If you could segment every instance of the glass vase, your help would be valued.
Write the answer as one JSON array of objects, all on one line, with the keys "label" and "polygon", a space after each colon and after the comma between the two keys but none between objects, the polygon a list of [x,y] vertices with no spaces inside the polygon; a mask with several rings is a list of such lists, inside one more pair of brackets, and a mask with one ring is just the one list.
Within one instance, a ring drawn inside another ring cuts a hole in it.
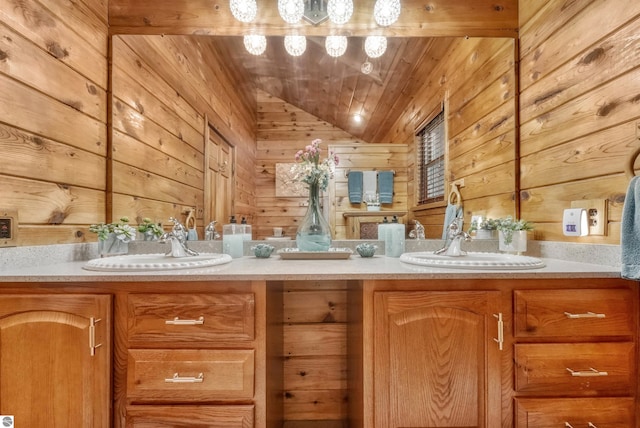
[{"label": "glass vase", "polygon": [[108,233],[106,240],[98,240],[98,248],[100,257],[105,257],[117,255],[127,254],[128,250],[128,244],[129,240],[124,241],[120,239],[118,239],[115,233]]},{"label": "glass vase", "polygon": [[309,203],[307,211],[300,224],[297,230],[296,237],[296,242],[297,246],[300,251],[328,251],[331,245],[332,237],[329,223],[324,216],[320,204],[320,191],[319,184],[309,184]]}]

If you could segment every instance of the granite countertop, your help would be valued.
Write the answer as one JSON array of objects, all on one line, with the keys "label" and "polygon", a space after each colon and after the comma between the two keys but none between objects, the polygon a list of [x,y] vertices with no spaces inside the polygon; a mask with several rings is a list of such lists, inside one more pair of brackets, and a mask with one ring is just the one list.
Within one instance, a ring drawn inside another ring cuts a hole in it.
[{"label": "granite countertop", "polygon": [[[142,272],[102,272],[90,271],[83,268],[90,257],[78,257],[74,260],[58,262],[47,258],[48,263],[28,263],[24,266],[0,270],[0,282],[108,282],[131,281],[193,281],[216,280],[295,280],[378,279],[457,279],[480,278],[492,279],[561,278],[620,278],[620,267],[614,265],[587,263],[583,261],[544,257],[544,252],[534,247],[528,255],[539,257],[545,262],[545,267],[536,269],[512,270],[458,269],[425,267],[404,263],[396,258],[377,255],[372,258],[362,258],[356,253],[344,260],[285,260],[275,253],[270,258],[260,259],[250,256],[234,259],[229,263],[210,267]],[[154,252],[160,247],[150,247],[142,245],[133,248],[131,252],[141,254]],[[569,253],[576,255],[581,253],[574,246]],[[480,247],[472,250],[487,250]],[[585,254],[586,259],[595,259]],[[420,246],[431,246],[427,242]]]}]

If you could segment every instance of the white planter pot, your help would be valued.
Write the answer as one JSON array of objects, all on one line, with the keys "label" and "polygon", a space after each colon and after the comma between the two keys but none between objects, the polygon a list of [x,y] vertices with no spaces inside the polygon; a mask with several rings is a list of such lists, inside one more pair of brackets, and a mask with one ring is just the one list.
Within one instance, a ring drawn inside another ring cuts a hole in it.
[{"label": "white planter pot", "polygon": [[505,243],[505,237],[503,231],[499,231],[499,251],[519,253],[527,251],[527,231],[514,231],[513,233],[511,242],[509,244]]},{"label": "white planter pot", "polygon": [[495,239],[499,238],[496,230],[477,229],[476,232],[475,239],[482,240]]}]

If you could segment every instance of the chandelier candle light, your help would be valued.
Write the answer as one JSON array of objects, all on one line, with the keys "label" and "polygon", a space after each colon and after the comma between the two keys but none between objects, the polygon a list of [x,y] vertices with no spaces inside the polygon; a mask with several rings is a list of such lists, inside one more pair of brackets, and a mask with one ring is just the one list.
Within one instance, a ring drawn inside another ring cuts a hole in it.
[{"label": "chandelier candle light", "polygon": [[266,37],[263,35],[257,35],[254,34],[250,35],[244,35],[244,44],[247,51],[253,55],[259,56],[265,52],[267,43]]},{"label": "chandelier candle light", "polygon": [[246,23],[250,23],[256,18],[257,14],[257,5],[256,0],[230,0],[230,9],[232,14],[238,21]]},{"label": "chandelier candle light", "polygon": [[329,181],[333,176],[334,170],[339,161],[338,156],[331,152],[326,159],[321,160],[320,139],[315,139],[303,150],[298,151],[295,156],[296,163],[292,166],[291,171],[295,179],[306,184],[309,190],[309,203],[307,211],[297,230],[296,237],[296,243],[299,251],[328,251],[331,245],[332,237],[329,223],[323,215],[320,202],[320,192],[327,189]]},{"label": "chandelier candle light", "polygon": [[339,36],[334,35],[330,36],[327,36],[325,40],[325,47],[328,55],[335,57],[339,57],[343,55],[346,51],[348,42],[346,36]]}]

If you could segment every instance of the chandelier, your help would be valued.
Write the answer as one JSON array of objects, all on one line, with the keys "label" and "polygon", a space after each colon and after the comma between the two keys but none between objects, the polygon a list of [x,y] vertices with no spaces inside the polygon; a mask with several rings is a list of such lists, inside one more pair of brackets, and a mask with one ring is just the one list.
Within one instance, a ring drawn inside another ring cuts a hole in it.
[{"label": "chandelier", "polygon": [[[354,10],[354,0],[277,0],[278,11],[282,19],[289,24],[297,24],[303,18],[314,25],[318,25],[325,20],[330,19],[333,24],[338,25],[346,24],[352,17]],[[398,20],[401,10],[400,0],[375,0],[374,11],[374,18],[377,24],[384,27],[391,25]],[[229,0],[230,9],[233,16],[240,22],[249,23],[255,20],[257,16],[257,0]],[[368,36],[365,41],[364,50],[369,58],[377,58],[383,55],[387,48],[387,39],[383,36]],[[346,52],[348,41],[346,36],[327,36],[325,42],[326,53],[333,57],[340,57]],[[306,38],[302,35],[291,35],[284,38],[284,47],[290,56],[300,56],[306,51]],[[250,34],[244,36],[244,45],[248,52],[254,55],[260,55],[265,52],[267,43],[264,35]],[[371,63],[367,60],[363,66],[362,73],[371,72]]]},{"label": "chandelier", "polygon": [[230,0],[230,7],[232,15],[240,22],[248,23],[253,21],[257,15],[257,5],[256,0]]},{"label": "chandelier", "polygon": [[281,17],[284,21],[290,24],[295,24],[299,22],[303,16],[305,11],[305,7],[304,0],[278,0],[278,10]]},{"label": "chandelier", "polygon": [[366,53],[368,57],[373,58],[377,58],[383,55],[387,48],[387,40],[385,36],[368,36],[365,40],[364,48]]},{"label": "chandelier", "polygon": [[306,37],[299,35],[287,35],[284,39],[284,45],[287,52],[292,56],[296,57],[301,55],[305,52],[306,48]]},{"label": "chandelier", "polygon": [[253,34],[249,35],[244,35],[244,45],[246,49],[250,54],[258,56],[265,52],[267,43],[265,35],[258,35]]},{"label": "chandelier", "polygon": [[374,8],[374,18],[377,24],[384,27],[388,26],[396,22],[400,15],[401,7],[400,0],[376,0]]},{"label": "chandelier", "polygon": [[346,51],[347,46],[348,42],[346,36],[337,36],[333,35],[331,36],[327,36],[325,42],[325,47],[328,55],[335,57],[339,57],[343,55]]},{"label": "chandelier", "polygon": [[335,24],[340,25],[347,23],[351,17],[354,9],[352,0],[328,0],[327,9],[328,15],[331,22]]}]

